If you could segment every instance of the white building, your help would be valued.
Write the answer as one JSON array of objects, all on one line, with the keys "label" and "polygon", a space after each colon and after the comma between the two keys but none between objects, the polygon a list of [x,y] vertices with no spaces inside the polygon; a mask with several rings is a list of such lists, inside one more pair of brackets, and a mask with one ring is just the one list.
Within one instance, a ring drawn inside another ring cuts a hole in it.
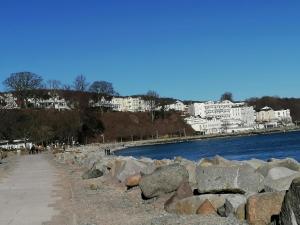
[{"label": "white building", "polygon": [[30,103],[36,108],[50,109],[63,110],[70,110],[70,108],[67,104],[66,100],[63,98],[61,98],[57,96],[55,97],[51,97],[47,99],[42,99],[38,98],[38,99],[33,98],[29,98],[28,101]]},{"label": "white building", "polygon": [[220,119],[214,118],[205,119],[200,117],[189,117],[185,119],[186,123],[190,125],[195,131],[200,133],[203,134],[213,134],[222,133],[222,123]]},{"label": "white building", "polygon": [[292,118],[290,114],[290,110],[289,109],[283,110],[273,110],[271,107],[265,106],[260,111],[256,113],[256,122],[265,125],[265,127],[276,127],[280,124],[287,125],[292,125]]},{"label": "white building", "polygon": [[176,100],[176,102],[172,104],[166,105],[165,106],[165,110],[167,111],[172,110],[184,112],[186,111],[187,107],[184,103],[178,100]]},{"label": "white building", "polygon": [[100,107],[107,108],[113,109],[117,107],[113,104],[112,105],[112,101],[108,100],[103,97],[100,100],[95,102],[94,100],[90,100],[89,103],[90,107],[95,107],[102,108]]},{"label": "white building", "polygon": [[25,149],[26,147],[26,144],[27,144],[30,142],[27,142],[25,145],[25,142],[24,140],[14,140],[11,142],[10,142],[7,140],[4,140],[0,141],[0,148],[8,150]]},{"label": "white building", "polygon": [[189,114],[192,116],[199,116],[203,118],[216,118],[224,120],[225,119],[230,119],[237,120],[241,121],[244,125],[245,126],[253,126],[255,122],[255,112],[252,106],[246,106],[245,102],[234,103],[230,101],[226,100],[225,101],[219,102],[215,102],[211,101],[202,103],[195,103],[189,106]]},{"label": "white building", "polygon": [[243,106],[246,104],[242,103],[234,103],[230,101],[226,100],[225,101],[219,102],[215,102],[211,101],[200,103],[193,103],[193,104],[189,106],[189,114],[192,116],[199,116],[203,118],[207,117],[226,118],[231,118],[231,109],[232,107]]},{"label": "white building", "polygon": [[113,97],[111,101],[112,105],[113,104],[115,112],[116,111],[127,112],[144,112],[149,110],[149,106],[145,100],[144,100],[140,97]]},{"label": "white building", "polygon": [[14,94],[9,93],[5,93],[0,95],[0,109],[16,109],[20,107],[17,104],[17,98],[12,95]]}]

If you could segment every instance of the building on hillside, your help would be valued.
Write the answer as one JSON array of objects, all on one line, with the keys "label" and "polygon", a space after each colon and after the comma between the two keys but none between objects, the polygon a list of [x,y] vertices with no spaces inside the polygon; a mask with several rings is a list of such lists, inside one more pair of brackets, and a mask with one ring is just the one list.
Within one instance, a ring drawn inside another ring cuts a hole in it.
[{"label": "building on hillside", "polygon": [[225,101],[217,102],[210,101],[201,103],[194,103],[189,106],[189,114],[192,116],[199,116],[203,118],[207,117],[226,118],[230,118],[231,116],[231,108],[235,106],[242,106],[246,104],[242,103],[234,103],[230,101],[226,100]]},{"label": "building on hillside", "polygon": [[176,102],[171,104],[165,105],[165,110],[168,111],[172,110],[176,111],[185,112],[187,110],[187,106],[182,102],[178,100],[176,100]]},{"label": "building on hillside", "polygon": [[226,100],[225,101],[219,102],[215,102],[211,101],[202,103],[194,103],[189,106],[189,114],[192,116],[199,116],[202,118],[215,118],[224,120],[225,119],[231,119],[239,121],[241,121],[244,125],[245,126],[249,127],[254,126],[255,122],[255,112],[252,106],[248,106],[243,102],[234,103],[230,101]]},{"label": "building on hillside", "polygon": [[105,99],[105,97],[103,97],[98,101],[90,100],[89,102],[89,106],[95,108],[105,108],[110,109],[112,110],[116,108],[116,107],[113,103],[112,105],[112,101]]},{"label": "building on hillside", "polygon": [[292,118],[290,114],[290,110],[289,109],[283,110],[274,110],[270,107],[266,106],[256,113],[256,122],[263,125],[266,129],[267,128],[277,127],[281,125],[285,126],[288,125],[293,125],[292,120]]},{"label": "building on hillside", "polygon": [[114,106],[114,110],[116,111],[127,112],[142,112],[149,111],[149,104],[146,103],[148,102],[144,100],[140,97],[113,97],[111,102]]},{"label": "building on hillside", "polygon": [[69,110],[71,109],[68,105],[65,99],[58,96],[54,97],[51,97],[47,99],[34,98],[30,98],[29,97],[28,102],[33,105],[34,108],[48,109],[65,110]]},{"label": "building on hillside", "polygon": [[222,123],[220,119],[214,118],[209,118],[205,119],[200,117],[196,117],[190,116],[192,117],[185,118],[186,123],[190,125],[195,131],[195,132],[203,135],[208,134],[215,134],[222,133]]},{"label": "building on hillside", "polygon": [[0,109],[18,109],[19,107],[17,103],[17,98],[12,95],[14,94],[10,93],[3,93],[5,94],[0,94]]}]

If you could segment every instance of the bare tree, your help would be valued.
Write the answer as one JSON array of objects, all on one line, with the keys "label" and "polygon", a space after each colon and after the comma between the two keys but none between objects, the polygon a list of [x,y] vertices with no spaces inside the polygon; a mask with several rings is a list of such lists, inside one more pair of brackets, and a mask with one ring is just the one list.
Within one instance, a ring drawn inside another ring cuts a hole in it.
[{"label": "bare tree", "polygon": [[39,89],[43,87],[43,80],[41,76],[33,73],[31,72],[19,72],[15,73],[12,73],[8,78],[3,81],[4,86],[10,91],[14,91],[20,100],[23,106],[27,107],[26,106],[27,99],[28,95],[28,91]]},{"label": "bare tree", "polygon": [[90,92],[93,92],[99,94],[112,95],[116,95],[117,93],[114,89],[112,83],[105,81],[97,81],[93,82],[89,89]]},{"label": "bare tree", "polygon": [[232,101],[233,101],[233,94],[230,92],[225,92],[225,93],[221,95],[220,100],[221,101],[227,100]]},{"label": "bare tree", "polygon": [[60,81],[58,80],[48,80],[47,83],[49,85],[47,85],[50,90],[57,90],[61,89],[62,85]]},{"label": "bare tree", "polygon": [[154,122],[155,116],[155,111],[158,105],[158,101],[159,95],[156,91],[150,90],[146,93],[146,101],[148,105],[150,113],[151,113],[151,118],[152,122]]},{"label": "bare tree", "polygon": [[81,74],[77,76],[74,81],[74,89],[78,91],[82,91],[82,92],[87,90],[87,88],[89,85],[90,84],[86,81],[86,77],[82,74]]}]

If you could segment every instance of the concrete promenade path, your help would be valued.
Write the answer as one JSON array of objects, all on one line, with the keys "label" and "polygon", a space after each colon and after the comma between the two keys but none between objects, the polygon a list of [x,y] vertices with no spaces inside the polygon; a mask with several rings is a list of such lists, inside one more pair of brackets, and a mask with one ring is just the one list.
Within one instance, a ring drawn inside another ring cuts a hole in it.
[{"label": "concrete promenade path", "polygon": [[38,155],[29,155],[17,157],[17,161],[12,171],[5,177],[0,179],[0,225],[41,225],[45,222],[50,221],[52,216],[59,214],[51,207],[58,199],[53,192],[56,188],[54,185],[58,178],[55,167],[50,164],[45,154],[40,154]]}]

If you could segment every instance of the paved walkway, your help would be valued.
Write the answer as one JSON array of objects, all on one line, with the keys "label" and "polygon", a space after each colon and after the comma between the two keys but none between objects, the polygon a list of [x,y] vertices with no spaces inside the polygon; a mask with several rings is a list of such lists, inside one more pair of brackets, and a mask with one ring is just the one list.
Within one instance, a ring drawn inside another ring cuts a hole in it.
[{"label": "paved walkway", "polygon": [[57,177],[55,169],[47,160],[45,155],[42,154],[38,155],[34,155],[20,156],[17,160],[16,166],[6,178],[0,180],[0,225],[42,225],[43,222],[50,221],[52,216],[58,214],[50,205],[56,202],[57,198],[53,197],[55,187],[54,187]]}]

